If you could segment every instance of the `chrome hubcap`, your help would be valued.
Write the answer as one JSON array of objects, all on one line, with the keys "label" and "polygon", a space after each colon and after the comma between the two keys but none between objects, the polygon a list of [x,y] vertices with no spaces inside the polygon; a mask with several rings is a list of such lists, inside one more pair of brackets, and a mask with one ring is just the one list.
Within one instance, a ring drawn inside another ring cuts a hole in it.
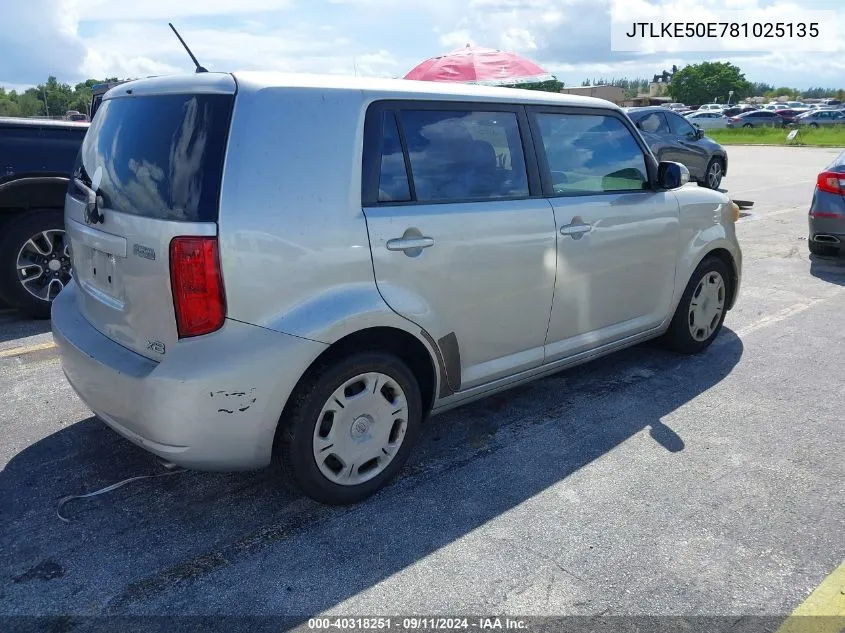
[{"label": "chrome hubcap", "polygon": [[720,183],[722,176],[722,168],[720,162],[714,162],[711,166],[708,176],[708,180],[711,188],[716,188]]},{"label": "chrome hubcap", "polygon": [[346,381],[333,393],[324,406],[316,422],[313,438],[313,454],[319,469],[326,478],[339,485],[356,485],[368,481],[383,471],[394,458],[402,444],[407,430],[408,406],[405,393],[394,379],[382,373],[372,372],[359,375]]},{"label": "chrome hubcap", "polygon": [[71,279],[71,262],[70,247],[64,230],[54,229],[40,232],[28,239],[20,249],[17,258],[17,272],[20,283],[29,294],[41,300],[52,301]]},{"label": "chrome hubcap", "polygon": [[700,281],[693,294],[689,305],[688,322],[690,334],[697,341],[703,341],[708,339],[718,327],[724,308],[726,292],[724,280],[718,272],[710,271]]}]

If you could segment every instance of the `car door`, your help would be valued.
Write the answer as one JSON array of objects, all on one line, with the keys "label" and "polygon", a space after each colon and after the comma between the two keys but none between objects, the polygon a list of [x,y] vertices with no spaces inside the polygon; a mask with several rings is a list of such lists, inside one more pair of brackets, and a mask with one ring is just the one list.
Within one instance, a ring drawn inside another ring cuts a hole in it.
[{"label": "car door", "polygon": [[704,177],[709,155],[707,149],[702,145],[700,137],[693,126],[683,117],[673,113],[667,113],[666,115],[675,149],[673,153],[677,154],[678,158],[669,159],[683,163],[690,171],[693,178],[700,179]]},{"label": "car door", "polygon": [[553,211],[542,195],[525,112],[521,106],[423,102],[381,102],[369,107],[366,123],[365,185],[363,199],[377,287],[388,306],[422,328],[439,345],[451,389],[455,392],[541,365],[554,288],[556,235]]},{"label": "car door", "polygon": [[670,156],[675,155],[672,137],[666,117],[663,111],[653,110],[652,111],[638,115],[636,119],[636,126],[641,132],[653,154],[660,160],[676,160]]},{"label": "car door", "polygon": [[659,327],[671,312],[679,234],[679,206],[675,193],[651,189],[649,173],[653,159],[627,121],[619,113],[605,109],[531,108],[531,120],[545,192],[552,202],[557,229],[557,260],[554,299],[546,346],[546,362],[552,362]]}]

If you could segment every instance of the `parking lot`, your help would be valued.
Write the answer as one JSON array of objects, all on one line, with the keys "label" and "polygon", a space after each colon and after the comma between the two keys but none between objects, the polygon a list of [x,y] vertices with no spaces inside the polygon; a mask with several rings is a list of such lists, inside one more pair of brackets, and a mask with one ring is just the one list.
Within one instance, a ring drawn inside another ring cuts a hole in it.
[{"label": "parking lot", "polygon": [[235,474],[184,473],[142,481],[64,507],[70,523],[58,519],[55,504],[60,497],[91,491],[129,477],[165,472],[155,459],[94,419],[64,380],[47,322],[26,321],[7,310],[0,317],[0,467],[0,613],[7,615],[218,614],[285,615],[301,619],[328,611],[337,614],[787,615],[845,559],[845,388],[845,262],[810,257],[807,250],[807,209],[818,172],[839,152],[834,149],[731,147],[729,175],[723,184],[735,198],[756,202],[737,227],[745,257],[740,299],[715,344],[699,357],[680,357],[649,343],[430,419],[401,480],[366,503],[342,509],[319,506],[280,484],[277,470]]}]

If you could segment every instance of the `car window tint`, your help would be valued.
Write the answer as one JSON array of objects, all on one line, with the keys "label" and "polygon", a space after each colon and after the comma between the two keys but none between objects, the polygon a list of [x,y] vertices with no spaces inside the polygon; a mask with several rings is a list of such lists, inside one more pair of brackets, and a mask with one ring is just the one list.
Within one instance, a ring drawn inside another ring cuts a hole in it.
[{"label": "car window tint", "polygon": [[382,202],[391,201],[410,201],[411,197],[406,167],[396,120],[393,111],[384,112],[382,138],[381,167],[379,179],[379,195],[378,200]]},{"label": "car window tint", "polygon": [[104,208],[136,216],[174,221],[213,222],[218,220],[218,202],[222,180],[225,154],[234,96],[221,94],[165,94],[105,100],[98,110],[83,142],[75,172],[84,181],[89,182],[99,167],[102,173],[98,194],[102,197]]},{"label": "car window tint", "polygon": [[450,200],[494,199],[524,197],[529,194],[526,168],[516,114],[512,112],[454,111],[427,110],[403,110],[401,114],[402,124],[407,143],[416,198],[420,202]]},{"label": "car window tint", "polygon": [[554,192],[560,194],[594,193],[620,191],[639,190],[646,188],[648,179],[644,154],[631,132],[619,119],[610,116],[570,114],[538,114],[536,118],[551,175]]},{"label": "car window tint", "polygon": [[691,124],[682,117],[675,115],[666,115],[669,121],[670,129],[674,135],[691,138],[695,137],[695,131]]},{"label": "car window tint", "polygon": [[653,112],[644,116],[638,121],[637,126],[643,131],[652,133],[661,134],[669,133],[669,129],[664,116],[663,113]]}]

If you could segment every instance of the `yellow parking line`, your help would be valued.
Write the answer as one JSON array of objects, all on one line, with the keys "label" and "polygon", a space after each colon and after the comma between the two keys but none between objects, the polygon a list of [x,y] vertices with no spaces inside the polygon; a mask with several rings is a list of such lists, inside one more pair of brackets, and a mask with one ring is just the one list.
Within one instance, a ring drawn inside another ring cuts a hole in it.
[{"label": "yellow parking line", "polygon": [[30,353],[55,348],[56,346],[55,342],[50,342],[13,348],[4,350],[0,350],[0,358],[7,358],[21,356]]},{"label": "yellow parking line", "polygon": [[777,633],[840,633],[845,630],[845,561],[836,570],[832,572],[786,620],[779,629]]}]

